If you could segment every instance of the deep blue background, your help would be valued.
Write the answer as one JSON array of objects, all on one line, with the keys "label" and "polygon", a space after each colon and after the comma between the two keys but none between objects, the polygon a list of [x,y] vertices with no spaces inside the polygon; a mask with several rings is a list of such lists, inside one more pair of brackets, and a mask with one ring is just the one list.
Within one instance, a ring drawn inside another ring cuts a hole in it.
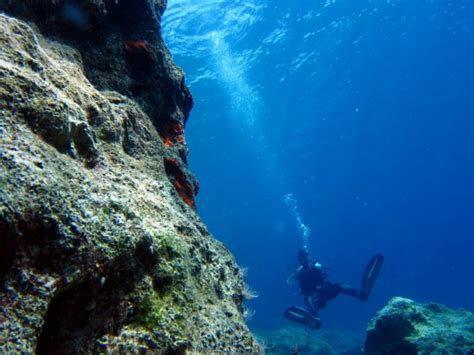
[{"label": "deep blue background", "polygon": [[303,303],[297,287],[286,285],[287,269],[294,264],[296,251],[302,239],[293,216],[284,202],[284,194],[292,193],[298,204],[298,213],[311,231],[309,247],[313,254],[327,269],[334,280],[357,285],[366,262],[375,252],[383,252],[386,263],[369,303],[365,304],[341,296],[320,313],[325,326],[363,332],[369,318],[393,296],[400,295],[421,302],[439,302],[452,307],[474,308],[474,288],[473,87],[473,8],[471,0],[399,1],[227,1],[169,0],[169,18],[165,12],[164,35],[176,62],[185,70],[195,101],[186,132],[190,151],[190,166],[202,184],[197,208],[213,234],[230,248],[240,264],[249,267],[247,281],[261,296],[248,304],[257,311],[250,323],[254,329],[271,329],[288,324],[281,315],[286,306]]}]

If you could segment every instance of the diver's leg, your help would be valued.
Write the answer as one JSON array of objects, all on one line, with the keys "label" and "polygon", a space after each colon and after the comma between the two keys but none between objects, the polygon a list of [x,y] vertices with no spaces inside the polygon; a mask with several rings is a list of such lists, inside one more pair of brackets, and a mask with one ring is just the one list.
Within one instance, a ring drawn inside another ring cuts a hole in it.
[{"label": "diver's leg", "polygon": [[320,329],[322,325],[321,321],[318,314],[317,309],[314,302],[315,298],[314,299],[315,294],[310,296],[305,296],[304,299],[305,304],[307,311],[307,317],[305,317],[304,321],[299,323],[304,324],[309,327],[313,329]]},{"label": "diver's leg", "polygon": [[321,289],[318,293],[313,296],[313,307],[317,310],[324,308],[329,301],[335,298],[338,294],[342,292],[342,286],[336,283],[326,283]]},{"label": "diver's leg", "polygon": [[338,284],[339,290],[340,288],[340,293],[356,298],[360,299],[360,291],[350,286],[342,284],[343,285]]},{"label": "diver's leg", "polygon": [[315,295],[310,295],[312,296],[305,296],[304,300],[306,308],[310,314],[314,316],[314,317],[318,317],[317,309],[315,306]]}]

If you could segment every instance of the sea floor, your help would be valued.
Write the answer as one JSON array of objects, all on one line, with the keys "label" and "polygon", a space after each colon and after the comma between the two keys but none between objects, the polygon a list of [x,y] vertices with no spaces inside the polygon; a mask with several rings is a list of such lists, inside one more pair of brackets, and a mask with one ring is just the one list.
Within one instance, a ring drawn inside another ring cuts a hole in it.
[{"label": "sea floor", "polygon": [[297,326],[289,326],[273,330],[254,330],[253,332],[259,343],[264,347],[265,353],[270,354],[313,354],[317,355],[336,354],[362,354],[361,349],[363,345],[364,339],[362,335],[334,328],[329,328],[316,331]]}]

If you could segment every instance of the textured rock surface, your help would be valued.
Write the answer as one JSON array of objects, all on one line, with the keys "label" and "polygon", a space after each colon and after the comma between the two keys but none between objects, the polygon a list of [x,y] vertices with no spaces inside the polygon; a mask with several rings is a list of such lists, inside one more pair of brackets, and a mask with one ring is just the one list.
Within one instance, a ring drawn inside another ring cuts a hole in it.
[{"label": "textured rock surface", "polygon": [[187,150],[182,132],[192,103],[181,72],[172,62],[160,36],[159,20],[165,4],[158,0],[86,0],[80,1],[31,0],[0,2],[0,76],[0,352],[66,353],[107,351],[138,352],[147,350],[184,352],[188,350],[209,351],[256,352],[260,350],[245,324],[242,301],[246,292],[241,273],[229,251],[210,236],[193,207],[197,183],[186,168]]},{"label": "textured rock surface", "polygon": [[395,297],[373,318],[369,324],[365,346],[365,352],[369,354],[469,354],[474,350],[474,315],[470,312],[463,310],[454,311],[437,304],[418,304],[408,299]]}]

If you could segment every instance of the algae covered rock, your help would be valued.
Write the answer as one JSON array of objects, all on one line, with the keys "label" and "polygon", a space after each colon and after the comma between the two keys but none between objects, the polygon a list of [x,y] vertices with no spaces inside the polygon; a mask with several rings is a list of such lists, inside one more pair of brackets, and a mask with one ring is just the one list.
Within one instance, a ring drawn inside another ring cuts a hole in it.
[{"label": "algae covered rock", "polygon": [[187,149],[183,134],[192,101],[181,71],[173,64],[160,36],[159,21],[165,2],[156,0],[80,0],[0,1],[0,53],[0,353],[16,353],[175,352],[197,351],[260,352],[245,323],[243,301],[245,290],[242,273],[230,252],[210,235],[197,214],[194,201],[198,184],[187,168]]},{"label": "algae covered rock", "polygon": [[437,304],[418,304],[411,300],[395,296],[369,323],[365,345],[365,353],[370,354],[469,354],[474,350],[474,316],[471,312],[464,310],[452,310]]}]

